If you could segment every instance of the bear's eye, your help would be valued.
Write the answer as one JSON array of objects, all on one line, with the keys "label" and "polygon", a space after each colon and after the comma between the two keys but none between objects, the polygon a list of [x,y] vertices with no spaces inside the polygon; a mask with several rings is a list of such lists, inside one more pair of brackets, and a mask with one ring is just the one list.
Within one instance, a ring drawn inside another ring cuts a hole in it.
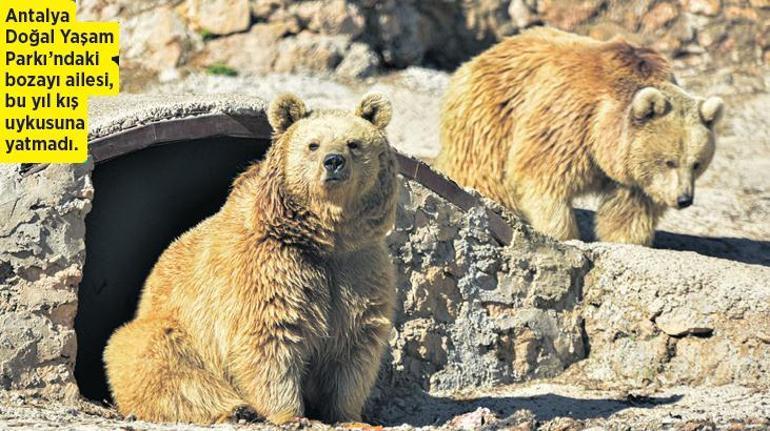
[{"label": "bear's eye", "polygon": [[667,160],[665,163],[665,165],[669,168],[675,168],[677,167],[677,163],[673,160]]},{"label": "bear's eye", "polygon": [[351,141],[347,143],[347,147],[351,150],[355,150],[359,148],[360,144],[356,141]]},{"label": "bear's eye", "polygon": [[311,151],[315,151],[319,148],[319,144],[316,142],[312,142],[308,145],[308,149]]},{"label": "bear's eye", "polygon": [[700,164],[701,163],[697,162],[693,164],[692,169],[695,171],[699,170],[700,166]]}]

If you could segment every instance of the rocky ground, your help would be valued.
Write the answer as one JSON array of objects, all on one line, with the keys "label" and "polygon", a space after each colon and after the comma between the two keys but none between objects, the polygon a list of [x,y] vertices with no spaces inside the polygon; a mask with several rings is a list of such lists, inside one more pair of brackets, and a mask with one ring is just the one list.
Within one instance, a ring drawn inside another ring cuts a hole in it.
[{"label": "rocky ground", "polygon": [[766,393],[735,386],[708,388],[675,387],[664,391],[641,393],[590,390],[563,383],[537,383],[524,385],[501,387],[491,391],[451,395],[438,395],[394,400],[395,409],[402,411],[402,415],[385,418],[370,418],[371,422],[385,424],[377,426],[353,423],[330,426],[314,421],[303,420],[280,427],[256,423],[232,423],[206,427],[174,424],[160,425],[119,417],[114,411],[90,404],[70,405],[53,404],[41,401],[13,399],[4,400],[0,415],[0,429],[73,430],[113,429],[118,430],[173,430],[188,431],[208,429],[221,430],[399,430],[504,430],[517,431],[544,430],[550,431],[605,430],[722,430],[741,431],[770,429],[770,400]]}]

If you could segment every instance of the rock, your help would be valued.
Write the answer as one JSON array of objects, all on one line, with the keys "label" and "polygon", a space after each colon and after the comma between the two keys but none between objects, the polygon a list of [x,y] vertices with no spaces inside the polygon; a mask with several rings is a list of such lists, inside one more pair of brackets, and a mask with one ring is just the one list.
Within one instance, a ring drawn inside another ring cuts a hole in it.
[{"label": "rock", "polygon": [[599,0],[568,1],[560,0],[547,0],[538,2],[538,11],[545,22],[558,28],[569,31],[573,31],[581,24],[585,22],[596,14],[599,9],[606,2]]},{"label": "rock", "polygon": [[697,28],[698,28],[692,15],[688,14],[681,14],[677,20],[672,24],[669,35],[682,43],[692,42],[696,36]]},{"label": "rock", "polygon": [[122,20],[141,14],[150,10],[166,7],[172,8],[179,2],[174,0],[147,0],[139,2],[130,0],[82,0],[77,2],[77,19],[85,21],[111,21],[120,18]]},{"label": "rock", "polygon": [[583,431],[585,427],[581,425],[579,421],[575,419],[568,417],[558,417],[553,419],[546,427],[543,427],[543,431]]},{"label": "rock", "polygon": [[349,38],[345,36],[331,36],[314,34],[308,31],[304,31],[296,36],[288,37],[280,40],[277,47],[277,56],[272,69],[278,72],[327,72],[335,69],[341,62],[350,44]]},{"label": "rock", "polygon": [[330,35],[343,35],[348,36],[352,39],[356,38],[364,31],[366,19],[361,12],[358,6],[345,0],[334,0],[329,2],[311,2],[319,5],[312,12],[310,16],[306,18],[308,22],[307,28],[318,33]]},{"label": "rock", "polygon": [[377,12],[374,16],[378,43],[382,45],[382,56],[386,63],[398,67],[402,67],[420,62],[428,48],[422,36],[420,25],[420,16],[414,5],[409,3],[403,4],[390,0],[376,6]]},{"label": "rock", "polygon": [[173,68],[185,63],[190,57],[200,49],[202,42],[200,36],[192,32],[185,24],[178,13],[169,7],[161,7],[140,14],[127,19],[121,23],[121,59],[140,65],[149,70],[158,72]]},{"label": "rock", "polygon": [[273,66],[278,56],[279,43],[286,30],[282,23],[272,23],[268,24],[254,24],[247,33],[240,33],[215,39],[209,42],[203,51],[195,60],[195,64],[203,66],[214,64],[224,64],[242,73],[264,74],[273,70]]},{"label": "rock", "polygon": [[687,11],[691,13],[709,16],[714,16],[718,15],[721,9],[721,0],[687,0],[684,2],[684,6]]},{"label": "rock", "polygon": [[[144,2],[85,0],[78,5],[81,19],[129,22],[139,16],[151,22],[138,34],[124,39],[123,50],[133,53],[123,61],[125,78],[143,79],[144,74],[130,72],[138,67],[157,72],[188,63],[201,48],[201,34],[213,48],[205,50],[221,63],[241,66],[256,73],[296,71],[335,73],[345,77],[367,77],[376,70],[423,65],[451,70],[501,39],[541,23],[607,40],[618,33],[633,42],[658,49],[672,58],[676,75],[692,76],[699,71],[730,67],[747,80],[765,85],[756,75],[770,48],[762,44],[770,15],[766,0],[739,1],[717,0],[682,0],[615,2],[604,0],[567,1],[563,0],[481,0],[454,2],[399,0],[340,0],[295,2],[287,0],[158,0]],[[250,46],[260,46],[263,50],[254,52],[256,59],[250,62],[243,51],[221,48],[215,37],[248,32],[250,26],[278,25],[289,40],[280,46],[289,53],[279,53],[267,42],[252,42]],[[181,27],[162,22],[169,15],[163,9],[172,10],[184,17]],[[693,84],[702,86],[709,76],[699,76]],[[337,42],[328,43],[335,38],[347,41],[340,52]],[[318,57],[305,60],[298,57],[316,51]],[[729,30],[729,34],[711,34],[719,27]],[[194,66],[205,67],[210,61],[194,61]],[[134,40],[146,43],[150,49],[135,45]],[[151,37],[155,28],[164,29]],[[154,57],[157,50],[166,51]]]},{"label": "rock", "polygon": [[731,6],[725,8],[724,13],[727,18],[732,21],[744,21],[755,22],[759,20],[759,15],[756,10],[749,8],[744,8]]},{"label": "rock", "polygon": [[121,9],[119,5],[115,3],[107,4],[109,3],[99,0],[86,0],[77,3],[77,19],[84,21],[102,21],[111,20],[119,16]]},{"label": "rock", "polygon": [[216,35],[225,35],[248,30],[251,18],[250,9],[248,0],[186,0],[187,12],[187,16],[196,27],[202,31],[209,32]]},{"label": "rock", "polygon": [[739,383],[764,387],[770,385],[770,380],[762,369],[770,357],[770,346],[761,342],[747,343],[747,328],[766,328],[765,319],[760,316],[770,311],[770,285],[762,281],[770,276],[770,268],[705,257],[692,253],[677,254],[673,251],[591,244],[581,248],[590,250],[593,266],[585,281],[584,294],[587,305],[583,312],[586,333],[591,347],[589,358],[569,370],[603,386],[616,387],[648,385],[689,385]]},{"label": "rock", "polygon": [[728,37],[727,24],[715,24],[704,28],[699,31],[697,36],[699,44],[704,47],[708,48],[720,43]]},{"label": "rock", "polygon": [[658,4],[642,18],[642,30],[649,33],[661,29],[675,19],[678,15],[678,11],[675,5],[668,2],[663,2]]},{"label": "rock", "polygon": [[678,431],[716,431],[716,426],[713,421],[707,420],[690,420],[680,425],[675,429]]},{"label": "rock", "polygon": [[158,74],[158,81],[162,83],[178,80],[181,76],[178,69],[174,68],[169,68],[162,71]]},{"label": "rock", "polygon": [[704,316],[699,316],[697,312],[685,309],[683,310],[678,310],[674,313],[668,313],[658,316],[654,322],[657,327],[665,333],[673,337],[679,337],[687,335],[693,335],[708,336],[713,332],[713,328],[709,326],[708,319]]},{"label": "rock", "polygon": [[284,10],[291,2],[290,0],[249,0],[249,3],[251,14],[254,18],[262,21],[266,21],[270,20],[271,16],[280,10]]},{"label": "rock", "polygon": [[388,239],[398,267],[398,284],[403,308],[397,317],[392,353],[391,371],[387,371],[381,386],[381,393],[412,387],[439,390],[470,389],[557,375],[570,365],[586,356],[581,319],[576,308],[580,282],[588,267],[587,259],[575,249],[561,246],[522,227],[517,227],[512,246],[500,247],[486,230],[487,216],[479,209],[460,214],[418,183],[405,183],[402,191],[396,229]]},{"label": "rock", "polygon": [[88,163],[81,165],[42,165],[29,170],[21,170],[18,165],[7,165],[0,167],[0,195],[4,196],[4,205],[0,205],[0,259],[1,265],[0,300],[0,388],[8,390],[36,390],[38,394],[53,398],[75,398],[78,393],[73,376],[76,343],[75,339],[74,322],[77,306],[77,288],[82,275],[81,270],[85,256],[84,243],[85,216],[90,210],[93,189],[87,174],[94,165]]},{"label": "rock", "polygon": [[489,409],[484,407],[480,407],[473,411],[456,417],[451,420],[448,425],[454,429],[466,431],[474,431],[489,426],[497,421],[497,416]]},{"label": "rock", "polygon": [[589,36],[596,39],[606,41],[612,39],[613,37],[620,36],[629,42],[640,43],[641,41],[639,36],[629,31],[620,25],[613,22],[603,22],[605,23],[598,24],[592,27],[589,32]]},{"label": "rock", "polygon": [[340,76],[352,78],[362,78],[370,76],[376,73],[381,63],[379,58],[375,52],[366,44],[358,42],[354,42],[350,46],[343,60],[336,68],[335,73]]},{"label": "rock", "polygon": [[656,40],[656,41],[651,44],[652,48],[667,54],[672,55],[676,55],[681,53],[683,45],[682,41],[670,34],[668,34]]},{"label": "rock", "polygon": [[749,0],[749,4],[753,7],[758,8],[770,8],[770,0]]}]

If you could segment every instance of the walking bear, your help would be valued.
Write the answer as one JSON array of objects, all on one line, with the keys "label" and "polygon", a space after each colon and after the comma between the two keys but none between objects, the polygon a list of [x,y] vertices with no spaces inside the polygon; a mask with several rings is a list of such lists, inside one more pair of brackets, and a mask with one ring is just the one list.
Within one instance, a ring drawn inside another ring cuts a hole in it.
[{"label": "walking bear", "polygon": [[694,182],[710,164],[715,150],[714,128],[724,109],[720,98],[694,98],[675,84],[668,62],[657,52],[617,39],[605,42],[548,28],[537,28],[505,40],[460,67],[452,78],[444,100],[441,119],[442,149],[435,166],[463,186],[472,187],[517,212],[538,230],[562,241],[580,237],[571,201],[580,194],[596,193],[601,196],[595,227],[598,238],[604,241],[652,245],[656,224],[667,207],[684,208],[693,203]]},{"label": "walking bear", "polygon": [[392,326],[395,296],[394,270],[383,239],[394,223],[398,185],[396,160],[384,132],[391,117],[391,104],[380,95],[365,96],[354,113],[330,110],[310,112],[298,97],[286,94],[271,102],[268,118],[274,130],[274,142],[263,161],[255,164],[237,178],[222,209],[178,238],[162,254],[145,283],[135,319],[115,331],[104,354],[109,384],[119,411],[148,421],[209,423],[227,420],[243,408],[279,425],[305,414],[328,422],[360,420],[362,407],[375,381]]}]

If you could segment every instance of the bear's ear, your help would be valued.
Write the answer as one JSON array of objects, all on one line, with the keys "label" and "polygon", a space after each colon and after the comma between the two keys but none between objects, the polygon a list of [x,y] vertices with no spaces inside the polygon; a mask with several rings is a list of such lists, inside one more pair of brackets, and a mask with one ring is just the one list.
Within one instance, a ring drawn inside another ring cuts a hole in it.
[{"label": "bear's ear", "polygon": [[660,90],[652,87],[645,87],[638,91],[634,96],[632,101],[631,112],[634,120],[642,122],[652,118],[658,115],[662,115],[668,110],[668,103],[666,98]]},{"label": "bear's ear", "polygon": [[390,101],[384,96],[380,94],[368,94],[361,99],[355,113],[359,116],[370,122],[379,129],[384,129],[390,122],[392,115],[392,107]]},{"label": "bear's ear", "polygon": [[723,115],[724,107],[723,109],[724,103],[722,99],[718,97],[709,97],[700,104],[699,109],[700,116],[702,120],[707,126],[711,127],[715,125],[719,122]]},{"label": "bear's ear", "polygon": [[287,130],[292,124],[306,116],[307,110],[305,103],[300,98],[293,94],[289,93],[276,97],[271,103],[268,110],[268,120],[273,129],[275,134],[280,134]]}]

